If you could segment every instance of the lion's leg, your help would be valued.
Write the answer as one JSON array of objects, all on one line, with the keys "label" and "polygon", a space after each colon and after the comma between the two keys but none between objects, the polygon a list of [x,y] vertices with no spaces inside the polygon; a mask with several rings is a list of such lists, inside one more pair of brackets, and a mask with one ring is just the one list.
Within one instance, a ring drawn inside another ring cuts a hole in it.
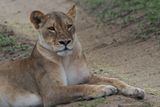
[{"label": "lion's leg", "polygon": [[43,104],[42,103],[40,96],[37,95],[27,91],[23,89],[18,88],[18,87],[7,84],[4,84],[0,86],[0,107],[36,107]]},{"label": "lion's leg", "polygon": [[115,78],[110,78],[96,75],[92,75],[91,78],[90,78],[88,83],[91,84],[102,84],[116,86],[114,87],[118,88],[118,91],[122,94],[126,96],[130,96],[136,98],[143,99],[144,97],[144,91],[142,89],[135,87],[129,85],[124,82],[119,80]]},{"label": "lion's leg", "polygon": [[114,86],[100,85],[89,85],[85,84],[83,85],[78,85],[66,86],[62,86],[56,87],[54,88],[52,93],[48,93],[44,98],[43,96],[44,107],[48,107],[53,106],[60,104],[67,103],[79,100],[95,98],[105,96],[107,96],[117,93],[117,88],[113,87]]}]

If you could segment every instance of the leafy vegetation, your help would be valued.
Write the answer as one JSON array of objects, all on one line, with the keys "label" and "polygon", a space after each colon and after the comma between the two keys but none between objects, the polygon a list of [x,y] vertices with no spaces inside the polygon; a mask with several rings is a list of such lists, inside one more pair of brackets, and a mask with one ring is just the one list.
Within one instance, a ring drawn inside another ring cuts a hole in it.
[{"label": "leafy vegetation", "polygon": [[24,51],[29,48],[29,46],[25,44],[18,43],[16,42],[16,38],[14,36],[10,36],[6,34],[0,33],[0,51],[5,52],[14,52],[18,50],[23,51]]},{"label": "leafy vegetation", "polygon": [[90,101],[84,101],[78,105],[80,106],[78,107],[95,107],[99,105],[100,104],[106,103],[105,102],[105,98],[97,98],[99,99],[95,99]]},{"label": "leafy vegetation", "polygon": [[151,102],[145,101],[143,102],[145,107],[153,107],[153,104],[149,103]]},{"label": "leafy vegetation", "polygon": [[15,59],[29,56],[31,52],[32,46],[31,44],[28,44],[26,39],[21,40],[22,38],[17,38],[16,36],[4,33],[0,33],[0,61],[3,60],[15,60]]},{"label": "leafy vegetation", "polygon": [[158,35],[160,30],[160,0],[79,0],[79,1],[77,0],[77,2],[90,12],[92,14],[97,16],[99,20],[106,24],[114,24],[119,25],[123,28],[127,27],[129,25],[133,24],[137,24],[137,28],[139,28],[135,31],[135,35],[136,33],[137,37],[146,38],[150,37],[151,34],[155,34]]}]

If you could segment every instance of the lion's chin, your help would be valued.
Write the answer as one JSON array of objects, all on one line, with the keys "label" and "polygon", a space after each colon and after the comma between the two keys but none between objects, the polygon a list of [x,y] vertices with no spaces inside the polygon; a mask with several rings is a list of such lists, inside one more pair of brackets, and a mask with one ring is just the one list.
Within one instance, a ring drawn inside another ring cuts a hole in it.
[{"label": "lion's chin", "polygon": [[72,50],[67,50],[63,51],[57,52],[57,55],[62,56],[67,56],[72,54]]}]

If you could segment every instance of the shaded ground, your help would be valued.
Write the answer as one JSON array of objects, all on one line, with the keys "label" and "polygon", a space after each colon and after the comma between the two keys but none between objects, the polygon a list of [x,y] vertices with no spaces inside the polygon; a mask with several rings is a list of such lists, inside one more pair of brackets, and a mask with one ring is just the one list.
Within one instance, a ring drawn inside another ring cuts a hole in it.
[{"label": "shaded ground", "polygon": [[[128,82],[129,84],[137,86],[145,89],[147,94],[145,101],[139,101],[121,96],[115,96],[109,97],[105,99],[101,99],[97,100],[80,102],[67,105],[62,106],[64,107],[115,107],[160,107],[160,86],[159,82],[160,78],[160,54],[159,41],[155,40],[155,38],[152,38],[146,41],[134,40],[129,39],[131,34],[133,33],[129,31],[135,26],[130,26],[122,30],[115,26],[109,25],[111,26],[102,26],[95,23],[94,19],[90,17],[80,8],[78,8],[77,25],[77,31],[80,41],[84,43],[82,44],[84,49],[91,68],[95,73],[98,73],[120,78],[121,79]],[[46,12],[54,10],[65,11],[73,4],[70,0],[45,0],[45,2],[42,0],[33,0],[35,1],[30,0],[24,1],[26,0],[0,0],[0,23],[1,25],[0,30],[3,32],[13,31],[15,35],[18,35],[18,42],[22,42],[27,39],[27,43],[31,43],[31,46],[33,46],[37,34],[31,25],[29,21],[29,15],[32,10],[38,9]],[[14,54],[15,56],[18,52],[6,57],[10,60]],[[3,59],[4,53],[3,55],[1,51],[0,56]]]}]

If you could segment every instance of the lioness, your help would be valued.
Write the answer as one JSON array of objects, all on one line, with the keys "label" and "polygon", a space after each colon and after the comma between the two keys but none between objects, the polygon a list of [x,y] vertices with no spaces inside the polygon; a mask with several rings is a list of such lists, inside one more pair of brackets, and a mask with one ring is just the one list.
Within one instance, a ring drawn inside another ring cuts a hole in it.
[{"label": "lioness", "polygon": [[69,102],[79,98],[86,99],[95,98],[103,96],[107,96],[115,94],[118,92],[124,95],[144,99],[144,92],[142,89],[131,86],[117,79],[113,78],[103,77],[96,75],[90,73],[87,66],[85,57],[82,51],[81,45],[79,41],[75,32],[75,25],[74,25],[76,14],[76,10],[74,5],[67,13],[59,12],[55,11],[47,14],[45,14],[39,11],[33,11],[31,14],[30,19],[36,29],[39,33],[39,37],[30,57],[20,60],[4,63],[0,65],[0,107],[35,107],[39,106],[48,107],[54,106],[60,104]]}]

